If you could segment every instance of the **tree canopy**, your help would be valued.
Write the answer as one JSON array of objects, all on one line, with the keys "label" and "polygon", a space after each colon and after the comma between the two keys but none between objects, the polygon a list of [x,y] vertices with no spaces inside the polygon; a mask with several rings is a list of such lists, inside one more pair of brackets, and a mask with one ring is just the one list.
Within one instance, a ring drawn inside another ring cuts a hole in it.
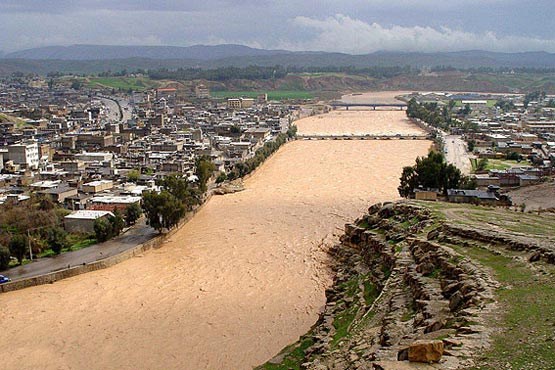
[{"label": "tree canopy", "polygon": [[149,225],[159,231],[177,226],[181,218],[185,216],[186,211],[185,204],[165,189],[159,193],[153,192],[146,192],[143,197],[143,206]]},{"label": "tree canopy", "polygon": [[437,189],[442,193],[447,194],[447,189],[460,188],[471,188],[473,185],[468,178],[462,175],[459,169],[451,164],[447,164],[443,155],[440,152],[430,151],[427,157],[417,157],[415,166],[408,166],[403,168],[398,189],[399,193],[402,197],[408,197],[414,194],[414,190],[418,188],[431,189]]}]

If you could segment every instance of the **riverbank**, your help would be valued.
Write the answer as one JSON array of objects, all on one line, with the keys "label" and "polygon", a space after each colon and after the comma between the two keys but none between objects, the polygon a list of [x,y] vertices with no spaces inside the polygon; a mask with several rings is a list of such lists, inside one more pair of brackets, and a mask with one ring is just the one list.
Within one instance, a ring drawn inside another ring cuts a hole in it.
[{"label": "riverbank", "polygon": [[[403,202],[372,205],[362,217],[347,225],[339,243],[329,250],[334,268],[334,283],[326,292],[326,306],[317,324],[296,343],[288,347],[258,369],[281,370],[294,368],[311,369],[338,369],[351,368],[391,370],[494,368],[521,369],[548,369],[555,365],[550,337],[552,333],[544,323],[555,319],[555,290],[550,282],[555,272],[555,248],[544,238],[551,238],[548,229],[539,227],[525,232],[525,225],[517,225],[514,220],[551,226],[555,223],[554,215],[527,215],[525,221],[518,212],[503,209],[445,203]],[[482,219],[485,215],[493,223],[484,228]],[[495,223],[495,232],[490,231]],[[411,351],[418,347],[421,351]]]}]

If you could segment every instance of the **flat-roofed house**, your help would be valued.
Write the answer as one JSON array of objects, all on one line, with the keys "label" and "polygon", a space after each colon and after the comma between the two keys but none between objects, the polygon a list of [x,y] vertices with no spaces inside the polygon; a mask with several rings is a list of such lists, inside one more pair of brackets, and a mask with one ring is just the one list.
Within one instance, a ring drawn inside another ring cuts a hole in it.
[{"label": "flat-roofed house", "polygon": [[97,219],[102,218],[107,218],[111,216],[114,216],[112,212],[107,211],[95,210],[79,210],[71,213],[71,214],[64,217],[64,228],[67,232],[76,233],[94,233],[94,224]]},{"label": "flat-roofed house", "polygon": [[107,190],[111,189],[115,186],[111,180],[97,180],[99,181],[95,181],[87,183],[82,185],[82,191],[86,193],[98,193]]}]

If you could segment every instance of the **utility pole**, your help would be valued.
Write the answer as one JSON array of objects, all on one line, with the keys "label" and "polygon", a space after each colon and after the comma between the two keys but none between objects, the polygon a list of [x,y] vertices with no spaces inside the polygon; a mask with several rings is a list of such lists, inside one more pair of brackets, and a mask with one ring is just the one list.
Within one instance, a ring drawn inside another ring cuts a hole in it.
[{"label": "utility pole", "polygon": [[28,245],[30,257],[31,262],[33,260],[33,256],[31,244],[30,231],[31,230],[27,230],[28,241]]}]

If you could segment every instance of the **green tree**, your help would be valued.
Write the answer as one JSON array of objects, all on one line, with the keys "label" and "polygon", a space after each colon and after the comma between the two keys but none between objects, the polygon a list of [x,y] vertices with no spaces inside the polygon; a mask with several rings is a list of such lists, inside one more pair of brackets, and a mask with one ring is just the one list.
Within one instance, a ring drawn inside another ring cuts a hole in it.
[{"label": "green tree", "polygon": [[186,210],[184,203],[182,202],[169,192],[166,189],[159,193],[153,192],[146,192],[143,196],[143,208],[149,225],[160,232],[164,229],[170,229],[178,224],[180,220],[184,217]]},{"label": "green tree", "polygon": [[121,212],[117,209],[113,212],[114,216],[109,217],[109,220],[112,225],[112,237],[119,235],[122,231],[125,226],[125,221],[121,214]]},{"label": "green tree", "polygon": [[171,174],[158,181],[158,184],[179,200],[186,203],[187,198],[191,195],[191,191],[190,186],[187,180],[183,176],[176,174]]},{"label": "green tree", "polygon": [[4,246],[0,245],[0,271],[6,270],[9,266],[11,254],[10,256],[10,250]]},{"label": "green tree", "polygon": [[472,111],[472,109],[470,105],[470,104],[467,103],[461,110],[461,114],[465,116],[469,116]]},{"label": "green tree", "polygon": [[214,164],[208,156],[203,156],[196,159],[196,174],[199,180],[199,189],[204,193],[207,189],[207,183],[212,175],[216,168]]},{"label": "green tree", "polygon": [[56,204],[53,202],[51,198],[47,197],[41,197],[38,205],[39,210],[44,211],[49,211],[54,209],[55,207],[56,209]]},{"label": "green tree", "polygon": [[222,173],[219,173],[216,179],[216,183],[218,183],[218,184],[223,182],[227,180],[227,176],[225,172],[220,172]]},{"label": "green tree", "polygon": [[138,170],[134,169],[127,173],[127,180],[134,183],[137,183],[140,177],[140,173]]},{"label": "green tree", "polygon": [[96,238],[99,242],[104,242],[110,239],[114,235],[113,230],[113,226],[112,222],[108,219],[104,217],[100,217],[95,220],[94,225],[94,230]]},{"label": "green tree", "polygon": [[71,85],[71,88],[75,90],[80,90],[82,86],[83,85],[81,81],[75,80],[74,80]]},{"label": "green tree", "polygon": [[297,134],[297,126],[295,125],[291,125],[287,131],[287,136],[290,138],[292,138],[296,136]]},{"label": "green tree", "polygon": [[487,158],[481,158],[478,162],[476,166],[476,171],[482,171],[486,170],[487,167],[489,162]]},{"label": "green tree", "polygon": [[470,140],[469,140],[467,144],[468,144],[468,150],[469,152],[473,152],[476,144],[476,141],[472,139]]},{"label": "green tree", "polygon": [[59,227],[53,227],[47,230],[47,236],[46,240],[49,247],[57,254],[61,253],[62,249],[68,247],[67,234],[63,229]]},{"label": "green tree", "polygon": [[18,259],[19,264],[22,264],[24,258],[27,252],[28,248],[28,239],[25,235],[19,234],[15,234],[11,239],[8,246],[11,255]]},{"label": "green tree", "polygon": [[135,224],[137,220],[141,217],[142,213],[142,211],[141,206],[137,203],[133,203],[126,207],[125,212],[125,220],[127,225],[131,225]]},{"label": "green tree", "polygon": [[427,157],[418,157],[414,166],[404,167],[402,172],[398,189],[400,195],[404,197],[408,197],[413,194],[414,190],[419,187],[433,189],[437,189],[445,194],[447,193],[447,189],[458,188],[464,185],[470,186],[467,180],[455,166],[446,163],[443,155],[438,152],[430,151]]}]

